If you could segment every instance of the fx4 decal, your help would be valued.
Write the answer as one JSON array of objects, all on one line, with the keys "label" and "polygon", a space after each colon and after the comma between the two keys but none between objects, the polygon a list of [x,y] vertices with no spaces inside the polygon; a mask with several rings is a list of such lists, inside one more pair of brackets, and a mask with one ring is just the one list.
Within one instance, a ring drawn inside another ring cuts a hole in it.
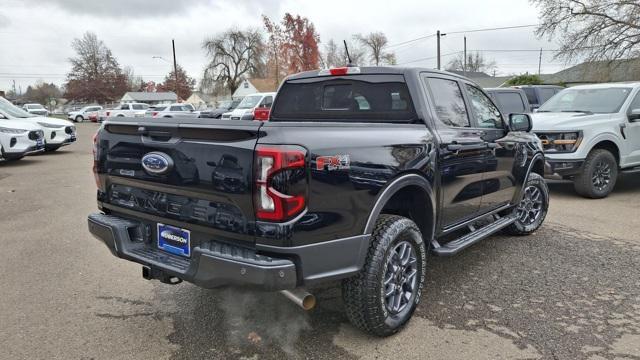
[{"label": "fx4 decal", "polygon": [[350,155],[335,155],[333,156],[318,156],[316,159],[316,170],[324,170],[325,168],[330,171],[335,170],[343,170],[350,169]]}]

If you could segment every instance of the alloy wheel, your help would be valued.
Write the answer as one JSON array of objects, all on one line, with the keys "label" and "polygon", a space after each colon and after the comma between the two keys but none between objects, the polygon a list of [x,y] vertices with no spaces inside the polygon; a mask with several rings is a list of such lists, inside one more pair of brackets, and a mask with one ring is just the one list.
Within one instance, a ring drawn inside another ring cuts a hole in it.
[{"label": "alloy wheel", "polygon": [[531,185],[525,188],[523,199],[522,199],[517,208],[517,216],[519,221],[524,225],[529,225],[533,223],[541,216],[543,208],[543,194],[537,186]]},{"label": "alloy wheel", "polygon": [[601,191],[605,189],[610,184],[611,180],[612,171],[611,167],[607,162],[603,161],[599,161],[596,165],[592,177],[592,184],[596,190]]},{"label": "alloy wheel", "polygon": [[406,241],[403,241],[396,245],[388,258],[386,271],[383,284],[386,309],[393,314],[397,314],[403,311],[415,298],[417,285],[418,264],[417,259],[416,252],[412,244]]}]

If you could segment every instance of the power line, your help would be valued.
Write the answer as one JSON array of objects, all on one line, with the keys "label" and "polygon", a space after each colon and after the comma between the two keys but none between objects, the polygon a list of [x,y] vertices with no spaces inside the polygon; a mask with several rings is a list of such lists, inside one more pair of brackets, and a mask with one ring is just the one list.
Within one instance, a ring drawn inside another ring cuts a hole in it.
[{"label": "power line", "polygon": [[[429,57],[417,59],[401,63],[396,64],[399,65],[403,65],[407,64],[412,63],[423,61],[436,59],[438,57],[436,56],[431,56],[433,57]],[[451,52],[453,53],[442,54],[441,57],[443,57],[457,54],[463,52],[461,51]]]},{"label": "power line", "polygon": [[535,27],[539,25],[540,24],[531,24],[527,25],[523,25],[509,26],[503,27],[485,28],[469,30],[450,31],[446,32],[447,35],[454,34],[472,33],[476,32],[480,32],[491,31],[500,30],[515,29],[520,28]]},{"label": "power line", "polygon": [[[502,30],[523,28],[534,27],[538,26],[540,24],[529,24],[527,25],[519,25],[502,27],[486,28],[467,30],[449,31],[444,34],[448,34],[446,35],[453,34],[472,33],[477,32],[481,32]],[[387,49],[404,45],[418,41],[434,37],[436,36],[436,32],[432,34],[426,35],[416,38],[412,39],[402,42],[386,46]]]}]

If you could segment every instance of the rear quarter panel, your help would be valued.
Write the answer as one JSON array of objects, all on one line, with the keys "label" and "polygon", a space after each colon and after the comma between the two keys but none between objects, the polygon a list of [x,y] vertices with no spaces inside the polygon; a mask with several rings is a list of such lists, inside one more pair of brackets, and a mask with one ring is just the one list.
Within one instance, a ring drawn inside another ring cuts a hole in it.
[{"label": "rear quarter panel", "polygon": [[[286,224],[274,224],[266,222],[258,222],[256,228],[256,243],[277,246],[297,246],[360,235],[364,234],[367,221],[381,190],[393,179],[401,175],[414,172],[426,177],[429,182],[434,183],[434,137],[424,124],[296,123],[267,122],[261,129],[259,144],[292,144],[307,148],[309,189],[307,209],[302,215]],[[331,156],[344,155],[350,160],[348,167],[341,169],[319,169],[317,161],[318,156]]]}]

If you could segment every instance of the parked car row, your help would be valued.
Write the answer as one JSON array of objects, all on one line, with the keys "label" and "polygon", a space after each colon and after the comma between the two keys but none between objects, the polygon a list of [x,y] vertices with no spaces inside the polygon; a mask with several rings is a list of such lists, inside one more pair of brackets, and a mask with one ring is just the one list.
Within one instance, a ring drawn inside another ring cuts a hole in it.
[{"label": "parked car row", "polygon": [[14,105],[6,99],[0,97],[0,160],[6,161],[20,159],[25,156],[45,151],[55,151],[62,147],[70,144],[76,141],[76,127],[69,121],[55,118],[35,115],[28,112]]}]

